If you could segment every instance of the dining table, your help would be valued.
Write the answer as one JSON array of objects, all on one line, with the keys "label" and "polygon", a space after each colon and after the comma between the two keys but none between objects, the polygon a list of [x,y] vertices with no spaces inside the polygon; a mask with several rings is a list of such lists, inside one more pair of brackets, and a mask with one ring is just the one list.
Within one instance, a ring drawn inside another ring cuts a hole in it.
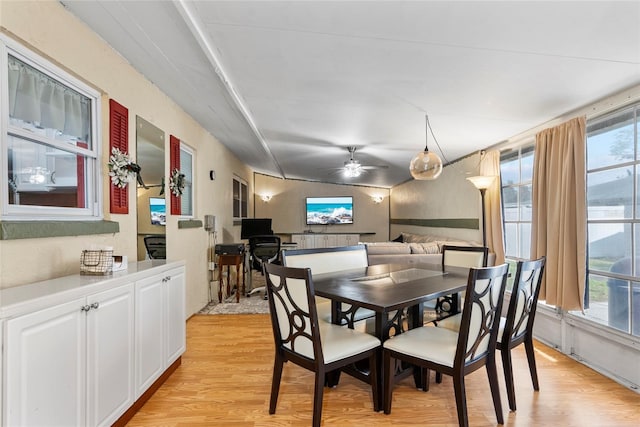
[{"label": "dining table", "polygon": [[[423,326],[424,320],[424,302],[444,297],[452,297],[452,313],[458,312],[459,301],[458,294],[466,289],[469,269],[460,267],[448,267],[444,270],[429,265],[381,264],[365,267],[313,275],[314,295],[330,299],[332,304],[332,323],[354,326],[354,313],[357,308],[368,308],[374,312],[374,335],[383,342],[394,335],[401,333],[405,330]],[[380,393],[382,397],[382,380],[384,376],[382,358],[380,352],[376,369]],[[420,388],[422,379],[420,373],[411,369],[403,369],[407,376],[413,373],[416,386]],[[339,379],[339,373],[329,379],[329,386],[336,385]],[[357,370],[351,374],[358,375]]]}]

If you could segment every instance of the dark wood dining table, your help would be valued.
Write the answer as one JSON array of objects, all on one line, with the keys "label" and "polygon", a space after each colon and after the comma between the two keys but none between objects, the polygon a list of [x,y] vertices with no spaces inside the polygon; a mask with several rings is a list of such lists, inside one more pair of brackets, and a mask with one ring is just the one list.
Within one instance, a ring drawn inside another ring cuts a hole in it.
[{"label": "dark wood dining table", "polygon": [[[407,328],[421,327],[424,321],[423,310],[424,302],[451,295],[455,295],[466,289],[469,268],[447,267],[447,271],[437,270],[432,266],[393,264],[381,264],[366,267],[316,275],[313,276],[315,295],[327,298],[332,301],[332,323],[353,325],[353,313],[349,312],[345,315],[342,310],[344,303],[357,307],[367,308],[375,312],[375,336],[383,341]],[[382,391],[383,366],[380,355],[378,359],[378,383],[381,397]],[[421,379],[419,373],[414,373],[416,386],[420,386]],[[329,381],[331,386],[337,384],[339,375]],[[454,298],[454,312],[457,312],[457,298]]]}]

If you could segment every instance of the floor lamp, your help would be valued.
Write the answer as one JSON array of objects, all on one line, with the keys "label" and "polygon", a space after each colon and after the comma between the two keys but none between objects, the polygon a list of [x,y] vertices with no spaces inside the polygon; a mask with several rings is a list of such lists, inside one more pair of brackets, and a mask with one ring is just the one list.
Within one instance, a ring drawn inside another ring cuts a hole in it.
[{"label": "floor lamp", "polygon": [[486,189],[494,182],[495,176],[473,176],[466,179],[473,183],[475,187],[479,190],[481,195],[482,213],[482,228],[483,246],[487,248],[486,233],[485,208],[485,201],[484,203]]}]

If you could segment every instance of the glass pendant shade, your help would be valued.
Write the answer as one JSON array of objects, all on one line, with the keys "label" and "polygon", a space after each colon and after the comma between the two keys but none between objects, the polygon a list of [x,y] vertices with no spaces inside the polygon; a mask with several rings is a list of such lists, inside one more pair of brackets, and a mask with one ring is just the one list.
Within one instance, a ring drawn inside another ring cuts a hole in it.
[{"label": "glass pendant shade", "polygon": [[443,165],[442,161],[438,155],[432,152],[427,150],[418,153],[412,160],[410,164],[410,172],[414,179],[419,180],[434,180],[442,173]]}]

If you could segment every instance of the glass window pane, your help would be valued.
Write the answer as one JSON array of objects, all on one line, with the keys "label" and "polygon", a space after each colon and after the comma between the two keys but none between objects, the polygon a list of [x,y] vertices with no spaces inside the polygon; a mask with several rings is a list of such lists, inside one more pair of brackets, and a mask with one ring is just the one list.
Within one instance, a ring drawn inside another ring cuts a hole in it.
[{"label": "glass window pane", "polygon": [[587,189],[588,219],[613,219],[632,218],[633,214],[632,210],[633,190],[634,177],[633,176],[634,169],[631,167],[625,167],[588,174],[587,181]]},{"label": "glass window pane", "polygon": [[519,257],[525,259],[530,259],[531,235],[531,223],[521,223],[520,226],[519,254]]},{"label": "glass window pane", "polygon": [[614,117],[609,116],[599,121],[589,125],[587,131],[587,166],[588,170],[609,166],[634,160],[633,110],[629,110],[623,113],[617,113]]},{"label": "glass window pane", "polygon": [[600,323],[607,324],[608,320],[609,288],[608,283],[609,278],[602,276],[593,274],[589,274],[588,279],[588,286],[589,292],[588,297],[589,301],[589,305],[586,311],[587,315]]},{"label": "glass window pane", "polygon": [[233,181],[233,217],[236,218],[240,218],[240,183],[235,178]]},{"label": "glass window pane", "polygon": [[624,332],[629,332],[629,281],[615,278],[608,278],[606,282],[608,293],[607,318],[608,318],[607,325]]},{"label": "glass window pane", "polygon": [[519,187],[520,218],[518,218],[522,221],[531,221],[532,217],[532,185],[531,184],[527,185],[523,185]]},{"label": "glass window pane", "polygon": [[589,262],[588,266],[590,270],[609,271],[621,274],[631,275],[631,270],[630,258],[631,250],[631,224],[618,223],[614,224],[594,224],[592,223],[588,225],[588,244]]},{"label": "glass window pane", "polygon": [[9,104],[9,117],[11,125],[27,129],[38,135],[49,138],[74,144],[79,141],[86,143],[90,149],[92,145],[91,136],[91,99],[74,90],[14,57],[9,54],[8,59]]},{"label": "glass window pane", "polygon": [[513,223],[506,223],[505,226],[505,255],[511,257],[518,257],[517,250],[518,247],[517,242],[518,236],[517,224]]},{"label": "glass window pane", "polygon": [[532,181],[533,170],[534,154],[534,150],[532,146],[527,149],[523,149],[521,161],[521,182],[528,182]]},{"label": "glass window pane", "polygon": [[180,170],[185,176],[185,186],[181,198],[181,215],[188,216],[193,216],[193,157],[191,152],[181,149],[180,152]]},{"label": "glass window pane", "polygon": [[88,161],[86,157],[15,137],[8,136],[8,192],[10,205],[82,208],[87,207],[87,187]]},{"label": "glass window pane", "polygon": [[632,316],[630,317],[632,322],[632,334],[636,336],[640,336],[640,282],[632,282],[632,299],[631,304]]},{"label": "glass window pane", "polygon": [[518,221],[518,187],[502,187],[502,198],[504,213],[504,221]]},{"label": "glass window pane", "polygon": [[248,216],[248,192],[247,185],[243,183],[241,185],[241,212],[242,218],[247,218]]},{"label": "glass window pane", "polygon": [[516,152],[514,157],[512,153],[507,157],[502,159],[500,165],[500,169],[502,184],[505,185],[514,184],[520,182],[520,175],[518,153]]}]

